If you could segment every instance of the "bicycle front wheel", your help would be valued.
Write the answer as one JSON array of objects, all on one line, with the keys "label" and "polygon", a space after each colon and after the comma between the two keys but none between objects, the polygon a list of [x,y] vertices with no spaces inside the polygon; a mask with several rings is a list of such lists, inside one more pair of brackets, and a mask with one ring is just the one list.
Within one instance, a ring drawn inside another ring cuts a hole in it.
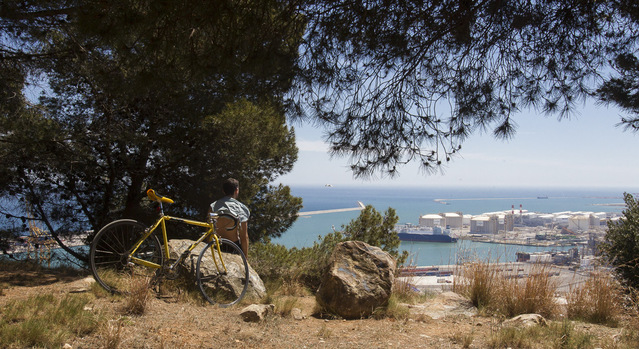
[{"label": "bicycle front wheel", "polygon": [[[90,267],[95,280],[110,293],[128,293],[139,282],[147,282],[155,273],[156,269],[134,264],[129,261],[129,255],[134,246],[138,242],[145,230],[145,225],[137,221],[128,219],[123,219],[109,223],[98,232],[91,244],[90,253]],[[161,246],[157,236],[152,235],[143,241],[141,245],[133,256],[162,266],[163,259]]]},{"label": "bicycle front wheel", "polygon": [[197,281],[201,292],[205,299],[212,304],[216,304],[222,307],[226,307],[236,304],[242,300],[246,293],[249,282],[249,269],[247,260],[241,249],[234,243],[226,239],[219,239],[221,254],[217,251],[216,240],[210,242],[204,247],[200,253],[197,264]]}]

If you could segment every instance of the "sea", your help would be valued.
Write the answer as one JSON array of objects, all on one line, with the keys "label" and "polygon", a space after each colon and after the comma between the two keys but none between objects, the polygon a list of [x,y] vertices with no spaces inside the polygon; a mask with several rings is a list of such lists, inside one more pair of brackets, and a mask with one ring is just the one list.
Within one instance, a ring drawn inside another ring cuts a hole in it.
[{"label": "sea", "polygon": [[[303,199],[303,207],[301,212],[327,211],[359,207],[359,201],[365,205],[371,205],[382,214],[389,208],[394,208],[401,224],[409,223],[417,224],[420,216],[433,213],[460,212],[464,214],[476,215],[489,212],[503,211],[551,213],[570,211],[575,212],[608,212],[621,214],[625,207],[623,197],[625,191],[637,196],[638,188],[623,189],[611,188],[501,188],[489,187],[483,188],[373,187],[347,187],[320,185],[316,186],[292,186],[292,194]],[[474,242],[466,240],[460,240],[456,243],[401,242],[399,250],[409,252],[409,264],[415,266],[430,266],[454,264],[459,260],[477,259],[498,262],[513,262],[517,252],[537,252],[548,251],[549,247],[523,246]],[[351,211],[301,215],[289,230],[271,242],[291,248],[309,247],[326,235],[336,230],[340,230],[359,215],[359,211]],[[552,247],[556,250],[566,250],[572,247]]]}]

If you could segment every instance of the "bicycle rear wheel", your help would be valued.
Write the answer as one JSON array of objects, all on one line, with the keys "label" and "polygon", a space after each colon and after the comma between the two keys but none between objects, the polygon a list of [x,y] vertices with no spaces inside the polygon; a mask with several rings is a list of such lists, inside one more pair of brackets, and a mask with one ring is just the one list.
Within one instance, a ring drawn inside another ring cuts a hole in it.
[{"label": "bicycle rear wheel", "polygon": [[200,253],[197,264],[197,281],[201,292],[205,299],[212,304],[216,304],[222,307],[226,307],[236,304],[241,301],[245,295],[248,288],[249,280],[249,269],[247,259],[239,247],[234,243],[226,239],[219,239],[220,245],[222,251],[222,259],[217,251],[215,239],[205,246]]},{"label": "bicycle rear wheel", "polygon": [[[145,229],[145,225],[137,221],[128,219],[122,219],[110,223],[101,229],[96,235],[91,244],[90,253],[90,267],[95,280],[110,293],[129,293],[130,289],[135,286],[136,279],[148,281],[155,273],[156,269],[134,264],[129,262],[128,256],[135,243],[140,239]],[[143,242],[134,255],[135,257],[162,265],[163,258],[161,246],[157,236],[151,235]]]}]

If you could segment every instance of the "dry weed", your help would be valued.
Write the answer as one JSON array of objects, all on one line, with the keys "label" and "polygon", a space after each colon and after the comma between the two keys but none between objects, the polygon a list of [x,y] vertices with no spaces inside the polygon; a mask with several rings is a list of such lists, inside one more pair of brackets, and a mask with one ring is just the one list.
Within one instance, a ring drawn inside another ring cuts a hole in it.
[{"label": "dry weed", "polygon": [[151,296],[150,283],[150,279],[142,277],[133,277],[128,280],[129,284],[127,288],[128,292],[126,295],[122,310],[123,313],[129,315],[140,315],[144,314],[148,300]]},{"label": "dry weed", "polygon": [[558,286],[558,282],[552,278],[552,274],[548,265],[544,264],[534,264],[531,268],[529,274],[523,278],[520,278],[515,275],[509,275],[494,289],[494,309],[498,312],[508,317],[529,313],[536,313],[546,317],[552,317],[556,315],[556,305],[554,296]]},{"label": "dry weed", "polygon": [[639,290],[633,289],[629,289],[627,292],[627,303],[625,311],[626,319],[620,338],[621,342],[625,344],[627,348],[639,349]]},{"label": "dry weed", "polygon": [[281,316],[285,317],[290,315],[292,311],[297,305],[298,301],[298,297],[285,297],[280,297],[274,300],[275,307],[275,311]]},{"label": "dry weed", "polygon": [[161,280],[157,288],[158,296],[165,299],[172,299],[178,302],[186,303],[196,305],[202,305],[207,304],[195,282],[182,275],[175,280],[165,279]]},{"label": "dry weed", "polygon": [[305,296],[310,294],[309,290],[299,281],[296,278],[291,280],[287,280],[283,282],[279,289],[279,293],[286,296]]},{"label": "dry weed", "polygon": [[332,334],[332,332],[325,323],[322,323],[317,333],[317,336],[320,338],[325,338],[323,339],[330,338]]},{"label": "dry weed", "polygon": [[388,303],[384,306],[379,307],[374,310],[372,315],[374,319],[378,319],[389,318],[397,320],[405,320],[409,318],[410,314],[408,307],[402,304],[394,294],[392,294],[388,301]]},{"label": "dry weed", "polygon": [[453,333],[450,338],[453,343],[460,344],[462,348],[466,349],[471,347],[473,340],[473,333],[469,333],[459,332],[460,331]]},{"label": "dry weed", "polygon": [[409,282],[407,278],[395,278],[393,282],[392,293],[398,300],[403,302],[408,303],[414,304],[423,300],[426,296],[417,289]]},{"label": "dry weed", "polygon": [[453,285],[453,291],[463,295],[469,298],[474,306],[481,310],[482,308],[490,306],[497,282],[497,269],[489,262],[472,262],[460,266],[456,272]]},{"label": "dry weed", "polygon": [[567,304],[566,309],[568,317],[572,319],[579,319],[595,323],[610,324],[615,324],[619,315],[622,311],[622,299],[623,295],[621,286],[609,272],[601,271],[593,271],[585,283],[572,287],[566,296]]},{"label": "dry weed", "polygon": [[119,349],[122,342],[122,336],[121,336],[123,325],[123,320],[121,317],[120,319],[112,320],[107,321],[104,326],[101,335],[103,342],[103,349]]}]

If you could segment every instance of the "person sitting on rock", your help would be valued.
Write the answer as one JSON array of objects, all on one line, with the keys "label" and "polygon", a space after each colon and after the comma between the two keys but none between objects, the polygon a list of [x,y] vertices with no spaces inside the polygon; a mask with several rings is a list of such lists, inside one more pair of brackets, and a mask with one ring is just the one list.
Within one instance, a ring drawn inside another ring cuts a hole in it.
[{"label": "person sitting on rock", "polygon": [[248,233],[248,221],[250,216],[250,212],[246,205],[237,200],[239,193],[239,183],[236,179],[230,178],[224,182],[222,186],[224,197],[212,203],[209,209],[209,213],[224,213],[234,215],[238,220],[238,227],[230,231],[226,229],[234,224],[230,219],[222,217],[218,219],[217,228],[217,234],[223,238],[230,240],[240,247],[244,255],[248,257],[248,248],[249,244]]}]

